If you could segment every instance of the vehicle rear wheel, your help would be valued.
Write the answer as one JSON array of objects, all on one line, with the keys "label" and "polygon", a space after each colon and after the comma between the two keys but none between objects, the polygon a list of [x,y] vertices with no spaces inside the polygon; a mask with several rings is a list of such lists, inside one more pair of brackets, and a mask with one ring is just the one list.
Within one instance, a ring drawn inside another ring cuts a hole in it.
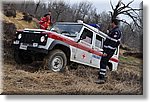
[{"label": "vehicle rear wheel", "polygon": [[15,61],[19,64],[29,64],[33,62],[32,57],[29,55],[30,54],[22,50],[16,50],[15,48],[14,53],[14,57]]},{"label": "vehicle rear wheel", "polygon": [[44,63],[45,61],[44,65],[46,69],[47,68],[55,72],[63,72],[66,67],[67,63],[67,58],[64,52],[58,49],[56,49],[54,50],[49,52],[49,55],[46,57]]}]

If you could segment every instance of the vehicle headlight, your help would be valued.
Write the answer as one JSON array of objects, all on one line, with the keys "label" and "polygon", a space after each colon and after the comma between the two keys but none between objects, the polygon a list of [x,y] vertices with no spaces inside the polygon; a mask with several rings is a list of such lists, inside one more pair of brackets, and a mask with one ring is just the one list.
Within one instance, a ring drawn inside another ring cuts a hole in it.
[{"label": "vehicle headlight", "polygon": [[18,34],[18,39],[21,39],[22,35],[23,34]]},{"label": "vehicle headlight", "polygon": [[45,40],[45,36],[42,36],[40,39],[41,42],[44,42]]}]

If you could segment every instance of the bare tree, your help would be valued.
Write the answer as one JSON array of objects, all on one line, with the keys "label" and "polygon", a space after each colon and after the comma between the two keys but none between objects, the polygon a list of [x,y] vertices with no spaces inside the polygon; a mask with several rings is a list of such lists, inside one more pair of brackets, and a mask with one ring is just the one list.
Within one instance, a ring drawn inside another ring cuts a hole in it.
[{"label": "bare tree", "polygon": [[[143,40],[143,36],[142,32],[140,32],[137,30],[134,31],[134,34],[131,30],[130,27],[126,24],[125,24],[120,27],[122,30],[122,34],[123,32],[121,43],[124,45],[128,46],[133,49],[137,51],[142,51],[142,47],[143,43],[142,44]],[[134,24],[132,23],[129,25],[134,26]],[[136,29],[138,29],[137,27]]]},{"label": "bare tree", "polygon": [[[112,19],[118,18],[119,15],[124,15],[129,17],[133,21],[135,26],[141,29],[142,29],[142,24],[141,26],[142,22],[142,19],[140,15],[139,16],[139,12],[143,9],[139,8],[133,8],[130,6],[133,2],[134,0],[129,2],[129,3],[126,4],[121,1],[123,0],[119,0],[116,6],[114,7],[111,1],[110,0],[111,7],[113,11],[110,11],[111,16],[111,20]],[[133,31],[133,29],[131,25],[129,24],[131,23],[129,23],[125,20],[124,19],[120,19],[121,22],[125,23],[130,26],[131,30]]]},{"label": "bare tree", "polygon": [[83,20],[87,18],[88,18],[89,15],[91,10],[93,10],[93,6],[91,5],[94,5],[90,2],[88,2],[82,1],[84,2],[77,3],[72,6],[72,7],[74,14],[74,19],[73,17],[74,21],[81,19],[79,20]]},{"label": "bare tree", "polygon": [[83,2],[79,3],[79,5],[80,9],[81,8],[80,12],[82,16],[83,20],[89,13],[89,12],[92,8],[92,3],[90,2]]},{"label": "bare tree", "polygon": [[54,1],[52,4],[51,10],[52,9],[56,14],[56,21],[60,20],[59,19],[59,17],[67,8],[67,4],[63,1],[58,1],[60,2]]},{"label": "bare tree", "polygon": [[86,23],[90,23],[97,24],[101,22],[99,22],[100,20],[100,14],[98,14],[96,8],[93,7],[93,9],[90,9],[88,14],[87,15],[84,19],[84,20]]},{"label": "bare tree", "polygon": [[109,15],[110,14],[106,12],[102,12],[101,14],[100,12],[100,21],[99,21],[101,25],[101,30],[106,33],[109,28],[110,30],[110,26],[111,16]]},{"label": "bare tree", "polygon": [[36,9],[35,7],[34,15],[36,15],[36,13],[40,4],[41,1],[39,0],[36,4]]}]

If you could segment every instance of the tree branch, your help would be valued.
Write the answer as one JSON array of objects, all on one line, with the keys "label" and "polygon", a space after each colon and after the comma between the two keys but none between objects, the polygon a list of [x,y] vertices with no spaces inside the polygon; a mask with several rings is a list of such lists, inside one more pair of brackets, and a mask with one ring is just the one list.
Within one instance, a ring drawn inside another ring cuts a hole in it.
[{"label": "tree branch", "polygon": [[111,0],[110,1],[110,2],[112,10],[114,10],[114,8],[112,4]]},{"label": "tree branch", "polygon": [[[137,17],[134,16],[127,12],[126,14],[123,14],[129,16],[133,21],[136,26],[142,29],[142,28],[137,22]],[[136,18],[136,19],[135,20],[135,18]]]},{"label": "tree branch", "polygon": [[[113,10],[113,12],[110,12],[110,13],[112,17],[112,19],[117,18],[119,14],[120,15],[122,15],[120,14],[125,15],[131,18],[134,23],[135,27],[141,28],[142,30],[142,26],[140,25],[142,25],[142,21],[141,17],[138,12],[144,9],[139,9],[130,7],[130,4],[132,4],[134,0],[133,0],[126,4],[121,1],[123,0],[119,0],[115,8],[113,6],[111,2],[110,3],[111,6]],[[128,23],[123,20],[120,20],[123,22],[127,24]],[[131,25],[130,28],[132,28]]]},{"label": "tree branch", "polygon": [[125,21],[127,20],[122,20],[124,19],[120,20],[119,21],[126,24],[130,27],[130,28],[133,34],[132,33],[133,37],[136,37],[135,34],[134,30],[131,24],[127,22]]},{"label": "tree branch", "polygon": [[126,8],[130,6],[129,5],[135,0],[130,1],[126,6],[123,2],[120,3],[124,6],[122,7],[121,7],[117,10],[120,11],[121,11]]},{"label": "tree branch", "polygon": [[127,21],[126,23],[126,20],[122,20],[124,19],[120,20],[119,21],[124,23],[128,25],[130,28],[130,30],[131,28],[133,32],[134,31],[131,25],[131,23],[130,25]]},{"label": "tree branch", "polygon": [[35,10],[34,15],[36,15],[36,13],[41,1],[39,0],[39,1],[36,5],[36,6]]}]

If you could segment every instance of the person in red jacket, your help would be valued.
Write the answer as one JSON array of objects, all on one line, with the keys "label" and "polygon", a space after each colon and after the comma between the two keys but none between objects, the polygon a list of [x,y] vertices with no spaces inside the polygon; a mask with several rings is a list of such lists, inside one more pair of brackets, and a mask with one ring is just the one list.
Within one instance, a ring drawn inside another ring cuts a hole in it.
[{"label": "person in red jacket", "polygon": [[46,30],[49,26],[51,22],[51,15],[49,14],[45,14],[44,17],[41,18],[39,22],[40,26],[40,29],[42,29]]}]

